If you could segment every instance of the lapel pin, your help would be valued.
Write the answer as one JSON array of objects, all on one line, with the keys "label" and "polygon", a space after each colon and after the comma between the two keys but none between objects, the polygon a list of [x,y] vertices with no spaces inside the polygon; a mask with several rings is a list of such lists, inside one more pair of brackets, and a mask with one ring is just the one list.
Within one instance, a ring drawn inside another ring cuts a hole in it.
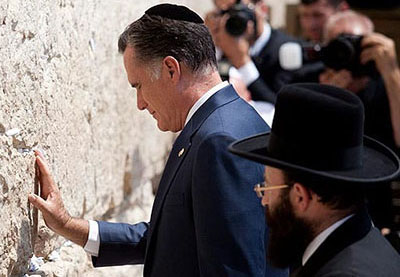
[{"label": "lapel pin", "polygon": [[178,157],[181,157],[183,154],[185,150],[183,147],[179,152],[178,155]]}]

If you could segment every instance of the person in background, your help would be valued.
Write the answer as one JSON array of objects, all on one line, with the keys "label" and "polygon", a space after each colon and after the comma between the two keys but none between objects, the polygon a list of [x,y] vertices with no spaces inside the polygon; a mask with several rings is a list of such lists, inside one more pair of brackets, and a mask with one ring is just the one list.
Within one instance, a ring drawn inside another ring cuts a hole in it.
[{"label": "person in background", "polygon": [[41,196],[29,195],[29,201],[41,211],[47,226],[55,232],[80,245],[91,255],[94,266],[106,266],[144,263],[144,276],[164,276],[168,277],[185,276],[287,276],[287,270],[277,271],[265,263],[267,232],[262,208],[258,204],[257,198],[248,188],[248,184],[262,180],[263,167],[236,157],[226,150],[227,146],[237,139],[270,129],[268,125],[261,119],[254,109],[239,97],[231,85],[221,81],[217,68],[215,49],[211,36],[202,19],[194,12],[184,6],[161,4],[148,9],[142,17],[129,25],[119,38],[118,47],[123,56],[128,81],[136,93],[138,109],[148,111],[154,118],[161,131],[181,132],[174,143],[164,170],[155,199],[150,221],[134,224],[91,221],[71,216],[66,209],[43,156],[37,155]]},{"label": "person in background", "polygon": [[277,98],[274,122],[271,131],[234,142],[229,148],[231,152],[245,158],[265,165],[265,183],[257,184],[254,188],[266,210],[267,223],[270,229],[270,243],[267,255],[272,265],[280,267],[291,267],[291,277],[325,277],[344,276],[373,277],[377,276],[394,277],[400,276],[400,256],[372,223],[365,206],[364,190],[371,186],[379,186],[379,182],[388,182],[400,174],[400,161],[393,151],[377,141],[364,136],[363,127],[364,111],[362,102],[356,95],[338,87],[313,83],[294,84],[283,87]]},{"label": "person in background", "polygon": [[335,14],[342,11],[346,10],[350,7],[345,0],[302,0],[298,7],[298,11],[301,30],[304,38],[309,41],[315,43],[321,43],[323,40],[323,32],[324,26],[329,18],[330,17]]},{"label": "person in background", "polygon": [[329,68],[319,75],[319,82],[323,84],[329,84],[348,89],[360,97],[365,107],[366,116],[365,121],[365,130],[366,134],[386,144],[396,151],[400,148],[400,70],[397,59],[394,41],[391,39],[381,34],[373,32],[374,26],[371,20],[368,17],[350,10],[331,17],[328,21],[325,30],[325,41],[327,43],[342,34],[362,36],[361,45],[361,51],[359,59],[360,64],[365,65],[372,62],[377,71],[376,74],[359,74],[346,69],[336,70]]},{"label": "person in background", "polygon": [[[266,4],[263,0],[241,1],[215,0],[216,9],[208,13],[205,20],[206,24],[209,28],[216,46],[220,49],[221,55],[228,60],[230,64],[237,70],[237,74],[249,91],[251,99],[255,101],[263,101],[274,105],[276,98],[276,94],[279,89],[291,79],[293,72],[285,70],[280,66],[279,59],[279,49],[282,44],[289,41],[295,41],[297,40],[278,30],[271,28],[270,24],[267,22],[268,8]],[[231,17],[228,11],[241,6],[241,10],[246,10],[248,14],[254,15],[254,18],[248,20],[242,34],[233,34],[236,29],[229,31],[227,27],[227,23]]]}]

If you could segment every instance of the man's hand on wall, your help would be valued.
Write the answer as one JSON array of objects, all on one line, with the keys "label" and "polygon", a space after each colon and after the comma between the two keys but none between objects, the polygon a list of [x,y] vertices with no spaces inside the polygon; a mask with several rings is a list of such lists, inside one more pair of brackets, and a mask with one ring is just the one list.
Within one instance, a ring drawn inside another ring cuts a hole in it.
[{"label": "man's hand on wall", "polygon": [[35,151],[36,159],[36,163],[38,167],[38,175],[40,186],[40,196],[32,194],[28,196],[29,202],[41,211],[46,224],[53,231],[82,246],[86,245],[89,229],[88,221],[71,217],[67,210],[65,209],[60,192],[53,179],[47,164],[41,152]]},{"label": "man's hand on wall", "polygon": [[39,151],[35,151],[36,158],[36,162],[39,170],[38,175],[40,186],[40,196],[32,194],[28,197],[30,202],[37,208],[41,211],[46,224],[49,228],[58,233],[61,229],[65,227],[71,219],[71,217],[65,208],[61,197],[60,192],[54,182],[50,172],[43,156]]}]

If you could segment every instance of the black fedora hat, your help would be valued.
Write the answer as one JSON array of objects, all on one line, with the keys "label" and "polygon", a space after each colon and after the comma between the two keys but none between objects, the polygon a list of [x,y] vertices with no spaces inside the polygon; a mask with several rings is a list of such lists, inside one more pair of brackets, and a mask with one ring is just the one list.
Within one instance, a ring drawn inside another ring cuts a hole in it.
[{"label": "black fedora hat", "polygon": [[278,94],[275,109],[275,114],[271,131],[236,141],[229,146],[229,150],[233,153],[251,160],[285,170],[290,170],[310,175],[316,178],[355,183],[363,183],[368,184],[382,182],[391,180],[398,176],[400,169],[400,161],[394,152],[381,143],[364,135],[364,111],[363,104],[357,96],[350,92],[336,87],[318,84],[304,83],[284,86]]}]

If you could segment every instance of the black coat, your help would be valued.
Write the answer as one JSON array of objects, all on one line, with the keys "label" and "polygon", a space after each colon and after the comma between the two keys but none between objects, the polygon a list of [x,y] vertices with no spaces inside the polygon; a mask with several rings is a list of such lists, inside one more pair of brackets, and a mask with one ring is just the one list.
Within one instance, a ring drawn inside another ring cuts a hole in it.
[{"label": "black coat", "polygon": [[372,226],[370,218],[365,210],[363,210],[352,217],[343,224],[332,233],[328,237],[313,254],[304,266],[292,273],[290,277],[323,277],[344,276],[369,277],[396,277],[400,276],[400,256],[380,233],[379,230]]},{"label": "black coat", "polygon": [[279,50],[282,44],[292,41],[296,41],[296,39],[278,30],[272,29],[270,38],[266,45],[265,45],[258,56],[252,58],[252,59],[260,74],[259,78],[250,84],[248,88],[254,101],[266,101],[274,104],[276,100],[276,94],[283,85],[288,83],[292,79],[293,71],[284,70],[280,65],[279,58]]}]

